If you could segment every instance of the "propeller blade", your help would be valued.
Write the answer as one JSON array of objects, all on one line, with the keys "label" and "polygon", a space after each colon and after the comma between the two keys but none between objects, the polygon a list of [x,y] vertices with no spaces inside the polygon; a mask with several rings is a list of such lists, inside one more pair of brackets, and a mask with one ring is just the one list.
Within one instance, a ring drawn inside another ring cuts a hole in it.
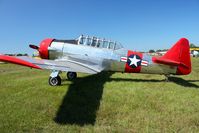
[{"label": "propeller blade", "polygon": [[38,46],[30,44],[29,46],[30,48],[38,50],[40,48]]}]

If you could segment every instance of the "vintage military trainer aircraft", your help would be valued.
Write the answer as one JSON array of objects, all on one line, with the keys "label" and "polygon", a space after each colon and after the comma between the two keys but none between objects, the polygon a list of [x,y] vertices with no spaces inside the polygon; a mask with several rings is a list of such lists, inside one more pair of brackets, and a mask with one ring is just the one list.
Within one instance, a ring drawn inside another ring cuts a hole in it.
[{"label": "vintage military trainer aircraft", "polygon": [[191,71],[191,63],[189,49],[189,41],[185,38],[181,38],[164,56],[158,57],[125,49],[123,47],[120,43],[104,39],[93,37],[85,36],[81,35],[79,38],[71,40],[46,39],[41,42],[39,47],[35,45],[28,45],[32,48],[38,50],[41,59],[37,59],[29,57],[13,57],[4,55],[0,55],[0,61],[13,63],[33,68],[40,69],[48,69],[52,71],[49,78],[49,84],[53,86],[61,85],[61,79],[59,75],[62,72],[67,72],[67,77],[70,81],[77,77],[77,72],[93,74],[99,73],[103,71],[123,72],[130,73],[141,73],[158,74],[162,74],[166,76],[171,74],[174,75],[188,75]]}]

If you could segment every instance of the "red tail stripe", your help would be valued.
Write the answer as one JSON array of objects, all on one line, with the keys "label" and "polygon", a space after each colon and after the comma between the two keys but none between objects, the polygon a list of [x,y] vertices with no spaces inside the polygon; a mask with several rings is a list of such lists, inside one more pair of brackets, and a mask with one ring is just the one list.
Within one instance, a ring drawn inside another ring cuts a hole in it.
[{"label": "red tail stripe", "polygon": [[[139,66],[135,68],[131,68],[128,64],[129,63],[126,63],[125,68],[125,72],[130,73],[140,73],[141,69],[141,66]],[[131,55],[138,55],[141,59],[142,61],[143,55],[142,53],[136,52],[129,50],[127,54],[127,58],[128,57]]]}]

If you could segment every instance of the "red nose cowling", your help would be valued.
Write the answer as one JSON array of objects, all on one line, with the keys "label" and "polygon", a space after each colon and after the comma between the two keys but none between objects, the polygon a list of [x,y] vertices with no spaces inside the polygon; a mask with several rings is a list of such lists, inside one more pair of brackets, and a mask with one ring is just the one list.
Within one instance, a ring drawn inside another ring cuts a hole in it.
[{"label": "red nose cowling", "polygon": [[39,50],[39,54],[42,59],[49,59],[49,55],[48,48],[51,44],[54,39],[48,38],[49,39],[44,39],[40,44]]}]

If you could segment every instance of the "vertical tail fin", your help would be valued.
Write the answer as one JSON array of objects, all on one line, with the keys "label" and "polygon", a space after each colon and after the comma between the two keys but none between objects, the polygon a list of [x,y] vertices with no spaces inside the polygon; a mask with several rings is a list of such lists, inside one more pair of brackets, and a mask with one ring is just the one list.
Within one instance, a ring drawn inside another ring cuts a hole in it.
[{"label": "vertical tail fin", "polygon": [[179,66],[178,64],[177,69],[176,74],[179,75],[186,75],[190,73],[191,71],[191,64],[190,51],[189,42],[186,38],[182,38],[170,49],[169,50],[163,57],[160,58],[167,60],[170,60],[175,62],[179,62]]}]

